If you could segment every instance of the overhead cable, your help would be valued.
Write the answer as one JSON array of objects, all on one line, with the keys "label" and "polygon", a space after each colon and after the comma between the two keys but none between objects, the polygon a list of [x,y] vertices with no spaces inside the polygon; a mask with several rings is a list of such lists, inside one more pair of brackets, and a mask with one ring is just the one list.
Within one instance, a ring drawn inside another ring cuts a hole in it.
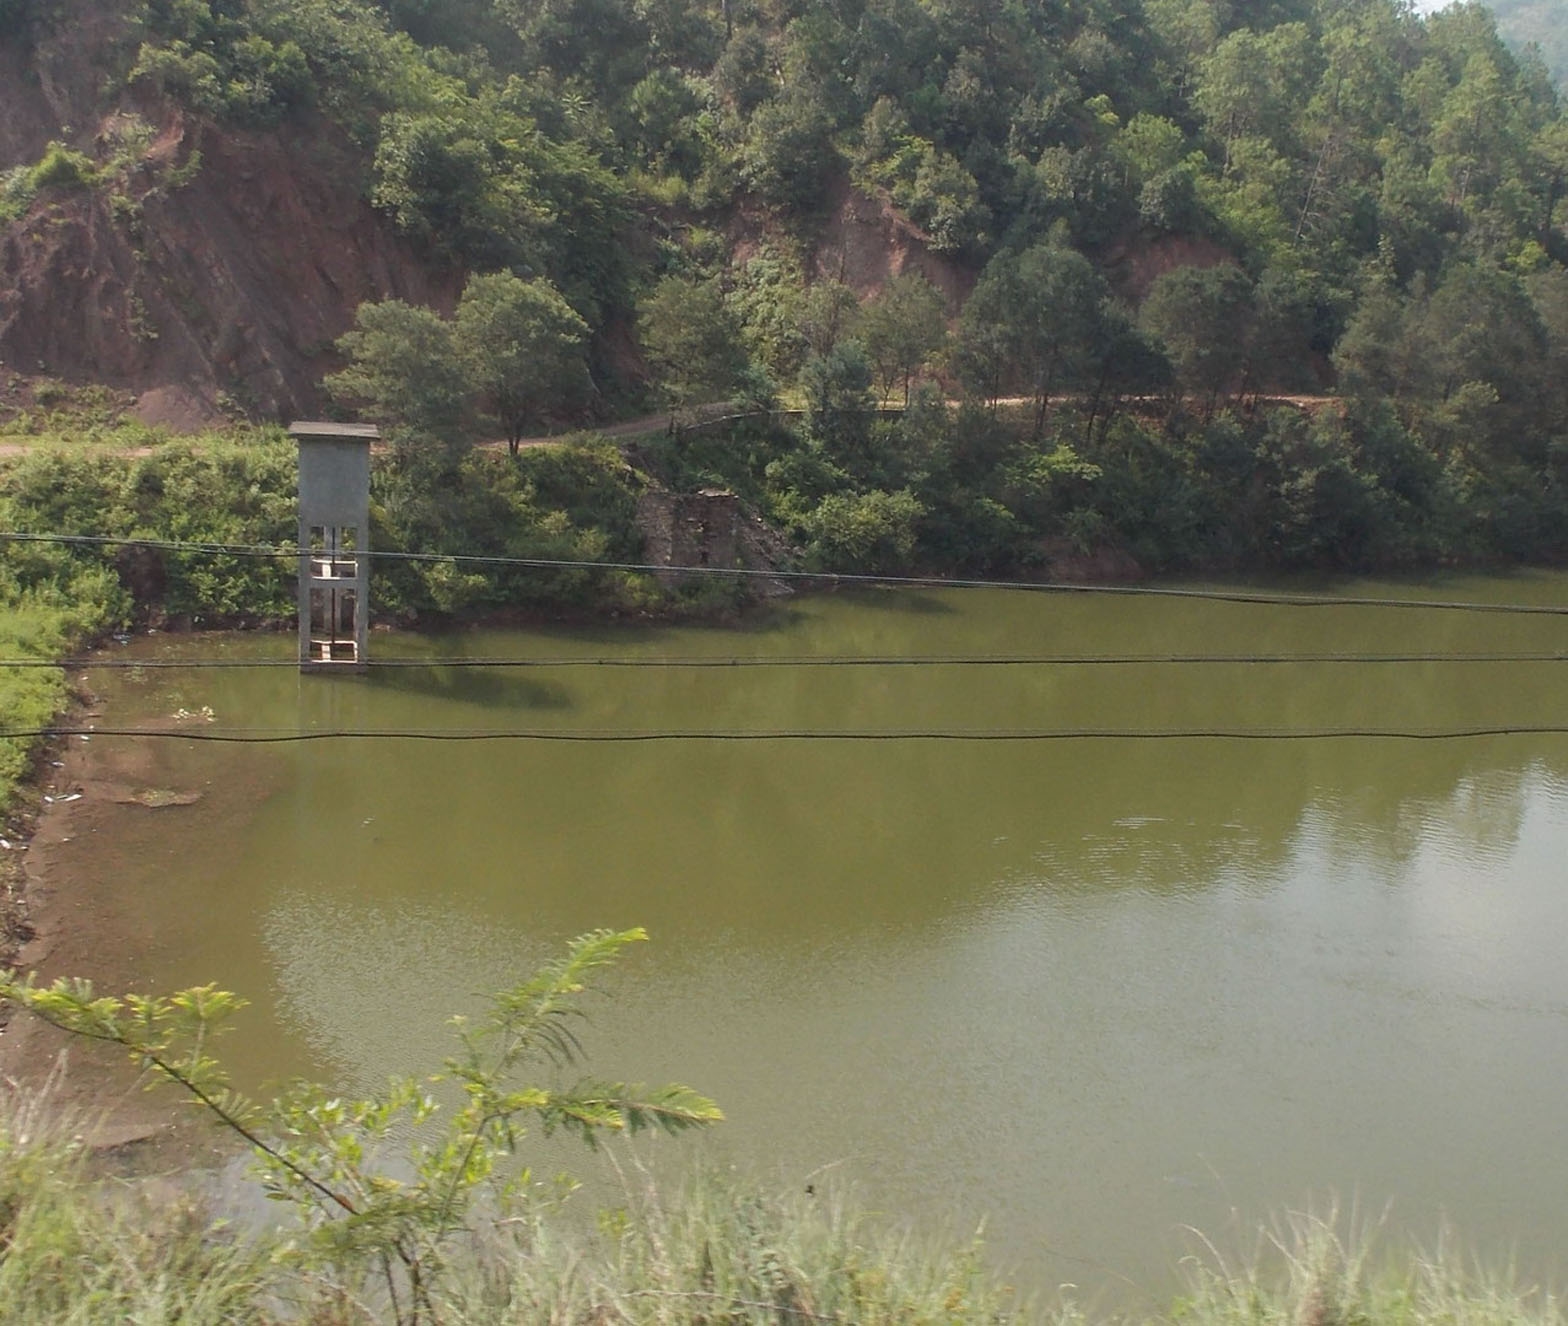
[{"label": "overhead cable", "polygon": [[22,738],[99,737],[163,738],[214,743],[273,744],[344,740],[395,740],[445,742],[529,741],[554,743],[783,742],[1045,742],[1099,740],[1161,741],[1176,740],[1277,741],[1360,739],[1434,741],[1513,736],[1568,736],[1568,724],[1500,724],[1437,729],[1373,728],[1260,729],[1196,728],[1142,729],[1096,728],[1029,729],[845,729],[707,730],[647,729],[596,730],[546,729],[221,729],[185,728],[47,727],[0,730],[0,739]]},{"label": "overhead cable", "polygon": [[[356,666],[369,671],[408,669],[556,669],[580,667],[619,669],[736,669],[862,667],[889,668],[930,666],[953,667],[1222,665],[1323,665],[1551,663],[1568,662],[1568,651],[1523,651],[1515,652],[1448,652],[1370,653],[1330,652],[1227,654],[1155,653],[1129,654],[941,655],[603,656],[372,658]],[[61,661],[34,658],[0,659],[0,668],[63,668],[73,670],[121,670],[296,669],[301,665],[295,656],[255,659],[104,658],[79,656]]]},{"label": "overhead cable", "polygon": [[[634,562],[368,550],[357,554],[379,560],[497,566],[547,570],[612,571],[653,575],[674,574],[698,577],[811,582],[816,584],[939,589],[983,589],[1071,594],[1208,600],[1221,602],[1308,607],[1369,607],[1568,616],[1568,604],[1483,603],[1460,600],[1432,600],[1136,585],[1084,584],[1054,581],[1033,581],[776,570],[733,567],[670,565]],[[48,543],[67,546],[138,547],[171,552],[245,557],[297,559],[311,555],[309,548],[171,541],[102,536],[47,534],[0,531],[0,541]]]}]

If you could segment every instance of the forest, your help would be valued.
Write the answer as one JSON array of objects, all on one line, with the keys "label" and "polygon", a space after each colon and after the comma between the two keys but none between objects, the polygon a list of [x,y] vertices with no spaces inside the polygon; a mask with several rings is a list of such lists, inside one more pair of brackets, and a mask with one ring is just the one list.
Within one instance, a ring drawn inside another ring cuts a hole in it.
[{"label": "forest", "polygon": [[[664,408],[671,428],[632,456],[642,472],[671,487],[730,486],[796,541],[811,568],[1027,573],[1064,556],[1112,547],[1144,570],[1371,567],[1558,558],[1568,543],[1568,240],[1563,227],[1568,134],[1560,95],[1538,51],[1514,53],[1486,6],[1462,2],[1425,18],[1401,0],[395,0],[149,0],[125,13],[117,76],[131,102],[173,104],[206,123],[264,132],[292,122],[347,137],[363,162],[365,196],[429,257],[463,279],[455,309],[384,300],[361,305],[326,385],[343,410],[386,425],[406,489],[427,506],[462,489],[466,447]],[[822,230],[845,188],[877,201],[905,227],[924,260],[874,289],[857,288],[817,261]],[[25,217],[59,190],[105,187],[103,162],[63,144],[0,180],[0,216]],[[61,18],[49,0],[2,0],[0,40],[23,44]],[[740,419],[693,428],[700,405],[723,400]]]}]

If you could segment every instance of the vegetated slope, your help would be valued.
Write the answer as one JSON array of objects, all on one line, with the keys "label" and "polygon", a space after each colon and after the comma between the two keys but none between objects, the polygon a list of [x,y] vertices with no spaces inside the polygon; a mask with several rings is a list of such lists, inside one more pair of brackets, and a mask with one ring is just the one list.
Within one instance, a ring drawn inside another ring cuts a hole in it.
[{"label": "vegetated slope", "polygon": [[1568,0],[1489,0],[1490,7],[1496,15],[1500,33],[1518,50],[1533,44],[1539,48],[1548,68],[1559,88],[1568,87]]},{"label": "vegetated slope", "polygon": [[[926,566],[1007,571],[1110,546],[1146,565],[1381,565],[1465,556],[1557,557],[1568,543],[1568,118],[1541,66],[1511,53],[1484,4],[1463,2],[1425,18],[1393,0],[686,0],[0,0],[0,38],[19,111],[4,133],[14,164],[0,181],[0,352],[15,363],[145,388],[181,382],[263,414],[314,408],[312,374],[340,366],[332,391],[389,427],[402,458],[447,466],[486,420],[513,439],[656,393],[671,410],[740,397],[761,407],[790,392],[805,408],[789,427],[704,432],[646,458],[674,486],[732,486],[828,569]],[[1270,411],[1268,393],[1330,389],[1342,405],[1309,417]],[[429,497],[431,530],[462,521]],[[909,402],[907,417],[879,417],[877,403]],[[354,320],[337,365],[328,342]],[[409,491],[446,491],[435,473]]]},{"label": "vegetated slope", "polygon": [[[197,414],[223,406],[274,418],[312,407],[326,354],[361,300],[395,295],[427,303],[449,299],[450,282],[420,262],[368,206],[356,184],[358,162],[330,140],[284,129],[267,135],[208,131],[177,112],[169,116],[121,195],[75,189],[31,215],[0,247],[0,268],[9,289],[0,298],[0,341],[6,360],[17,367],[174,398],[165,404]],[[187,183],[178,182],[180,167],[200,156],[200,168]]]},{"label": "vegetated slope", "polygon": [[450,301],[454,277],[422,257],[365,198],[363,154],[321,117],[312,115],[262,130],[216,124],[148,88],[112,90],[125,58],[126,24],[122,16],[85,3],[56,13],[34,41],[0,43],[0,167],[15,215],[0,236],[0,357],[14,370],[96,382],[148,394],[149,409],[182,422],[238,409],[275,417],[314,406],[327,353],[360,301],[394,295],[421,302]]},{"label": "vegetated slope", "polygon": [[0,280],[0,352],[13,364],[139,388],[180,381],[264,414],[303,406],[357,303],[390,296],[450,309],[463,273],[503,269],[551,281],[593,332],[593,373],[601,392],[644,368],[629,335],[638,300],[659,275],[719,279],[758,364],[786,386],[811,346],[783,326],[803,285],[842,277],[864,299],[883,277],[913,264],[957,306],[986,262],[1052,236],[1086,254],[1135,300],[1172,254],[1233,262],[1267,293],[1282,328],[1269,364],[1255,353],[1249,380],[1294,386],[1322,372],[1363,297],[1379,280],[1432,283],[1456,257],[1529,275],[1568,253],[1557,222],[1565,165],[1561,109],[1500,44],[1486,9],[1469,3],[1422,21],[1394,0],[1155,0],[1131,8],[1102,0],[1007,7],[919,0],[537,0],[441,0],[417,6],[356,0],[0,0],[0,223],[8,223]]},{"label": "vegetated slope", "polygon": [[[108,0],[69,0],[50,6],[0,0],[0,360],[13,371],[103,384],[141,394],[145,416],[181,427],[227,412],[274,418],[322,408],[321,376],[339,361],[331,349],[363,301],[393,298],[450,311],[465,268],[494,266],[493,248],[440,192],[462,188],[461,171],[414,185],[423,195],[402,207],[374,206],[376,119],[388,110],[373,91],[287,93],[253,69],[248,90],[265,104],[246,105],[232,82],[215,96],[202,65],[170,71],[147,59],[147,51],[203,53],[203,43],[168,39],[169,16]],[[919,270],[945,290],[954,312],[973,283],[973,272],[930,252],[921,231],[888,205],[843,184],[815,267],[868,293],[904,269]],[[613,273],[609,300],[586,295],[601,315],[601,356],[612,373],[641,367],[624,334],[626,303]],[[765,242],[767,227],[736,216],[730,236],[742,256]],[[615,231],[632,220],[613,196],[595,219]],[[412,44],[381,26],[376,37],[399,57],[417,60]],[[608,245],[567,225],[556,244]],[[361,17],[381,17],[370,10],[338,16],[333,37]],[[372,58],[356,77],[373,80],[383,62]],[[450,161],[415,164],[438,177]],[[526,214],[531,200],[513,197],[506,202]]]}]

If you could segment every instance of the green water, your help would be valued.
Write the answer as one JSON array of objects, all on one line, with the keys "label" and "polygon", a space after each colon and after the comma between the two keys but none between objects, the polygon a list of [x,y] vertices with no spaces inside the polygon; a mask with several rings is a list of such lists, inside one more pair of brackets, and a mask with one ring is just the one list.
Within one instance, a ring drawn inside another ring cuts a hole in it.
[{"label": "green water", "polygon": [[[1568,736],[1516,735],[1441,741],[1102,738],[1040,742],[683,741],[618,744],[343,740],[269,747],[147,743],[147,784],[207,793],[188,808],[113,807],[97,833],[68,845],[66,861],[122,916],[137,975],[156,987],[216,979],[256,1001],[236,1044],[252,1081],[303,1070],[362,1085],[439,1060],[446,1016],[590,927],[645,925],[654,937],[618,970],[588,1032],[594,1070],[639,1080],[683,1079],[719,1099],[730,1117],[710,1149],[789,1184],[829,1167],[860,1183],[870,1205],[965,1235],[984,1217],[996,1258],[1026,1282],[1137,1303],[1127,1279],[1160,1295],[1194,1225],[1222,1241],[1287,1207],[1338,1199],[1429,1241],[1445,1218],[1476,1248],[1558,1280],[1568,1223]],[[89,672],[107,724],[212,708],[211,731],[251,728],[651,730],[1383,729],[1568,724],[1568,662],[723,668],[402,669],[359,678],[301,677],[291,670]],[[561,657],[1568,652],[1568,617],[948,591],[808,598],[752,629],[491,632],[437,641],[377,635],[377,656]],[[1339,587],[1342,592],[1568,604],[1568,575]],[[287,657],[288,638],[139,639],[116,657]]]}]

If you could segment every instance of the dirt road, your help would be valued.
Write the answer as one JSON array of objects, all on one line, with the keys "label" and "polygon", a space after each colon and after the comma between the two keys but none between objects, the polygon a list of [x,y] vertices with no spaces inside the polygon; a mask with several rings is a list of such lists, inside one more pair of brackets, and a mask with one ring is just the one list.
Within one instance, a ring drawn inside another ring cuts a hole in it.
[{"label": "dirt road", "polygon": [[[668,412],[660,412],[614,423],[550,434],[528,436],[519,441],[520,448],[558,445],[575,436],[590,434],[613,439],[625,439],[664,433],[669,427]],[[703,407],[681,422],[682,431],[700,430],[725,422],[758,417],[763,411],[736,411],[734,404],[726,402]],[[1266,395],[1261,402],[1273,405],[1288,404],[1304,411],[1313,412],[1340,402],[1337,396],[1303,395]],[[87,443],[83,446],[97,447],[107,455],[135,458],[150,455],[153,448],[146,445],[128,448],[117,448],[105,443]],[[24,455],[37,447],[39,443],[0,438],[0,458]],[[474,446],[487,450],[505,450],[508,444],[505,438],[492,438],[476,442]],[[1017,407],[1033,404],[1029,398],[1011,397],[997,401],[998,406]],[[796,409],[778,409],[765,412],[777,418],[799,418],[803,411]],[[879,406],[879,413],[900,413],[901,405]],[[1138,398],[1150,403],[1155,398]]]}]

